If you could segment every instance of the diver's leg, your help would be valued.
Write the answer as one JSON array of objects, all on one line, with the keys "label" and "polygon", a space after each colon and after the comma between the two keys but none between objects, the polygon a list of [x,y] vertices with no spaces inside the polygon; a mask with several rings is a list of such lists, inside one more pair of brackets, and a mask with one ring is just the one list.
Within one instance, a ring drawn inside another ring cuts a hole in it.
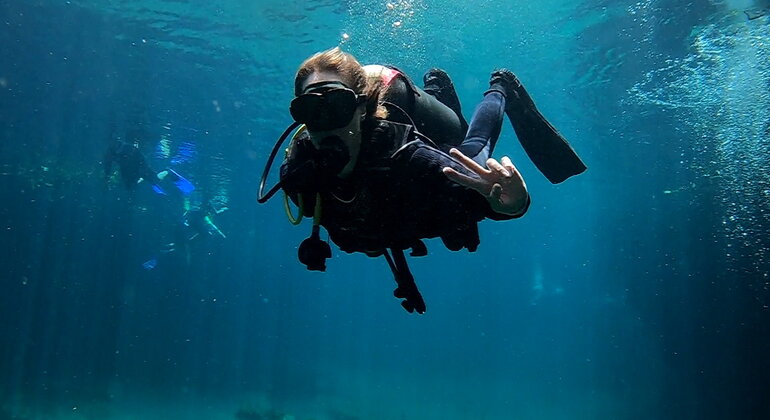
[{"label": "diver's leg", "polygon": [[186,196],[190,194],[195,188],[193,184],[174,170],[170,168],[168,168],[156,174],[152,175],[154,179],[153,182],[160,182],[169,181]]},{"label": "diver's leg", "polygon": [[400,111],[390,111],[389,119],[409,124],[413,123],[417,130],[429,138],[441,148],[445,150],[459,145],[465,136],[466,130],[455,112],[436,98],[416,86],[402,74],[402,76],[394,80],[383,97],[385,101],[397,106],[407,114],[409,118],[399,115]]},{"label": "diver's leg", "polygon": [[458,114],[436,98],[421,89],[417,88],[418,94],[415,98],[415,104],[414,108],[415,122],[422,126],[421,131],[434,141],[439,147],[446,150],[461,144],[466,134],[468,128],[467,124],[463,118],[458,117]]},{"label": "diver's leg", "polygon": [[444,71],[438,68],[434,68],[425,73],[423,79],[424,85],[423,90],[451,109],[455,113],[459,120],[461,125],[461,131],[467,134],[468,125],[462,113],[461,105],[452,81],[448,74]]},{"label": "diver's leg", "polygon": [[503,117],[505,110],[505,96],[499,91],[491,88],[485,95],[482,101],[477,107],[472,117],[466,138],[458,148],[464,154],[483,166],[486,166],[487,159],[491,156],[501,131]]}]

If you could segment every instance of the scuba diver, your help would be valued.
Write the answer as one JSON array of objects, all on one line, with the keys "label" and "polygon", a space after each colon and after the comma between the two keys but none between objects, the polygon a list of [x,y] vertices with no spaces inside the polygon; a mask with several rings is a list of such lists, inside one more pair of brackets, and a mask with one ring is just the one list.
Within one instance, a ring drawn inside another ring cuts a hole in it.
[{"label": "scuba diver", "polygon": [[128,190],[133,190],[136,186],[144,180],[150,180],[158,178],[156,173],[150,168],[140,150],[138,141],[129,142],[121,139],[118,139],[110,143],[107,149],[103,160],[105,181],[108,183],[114,172],[113,165],[117,164],[120,177],[124,186]]},{"label": "scuba diver", "polygon": [[[447,249],[475,251],[480,243],[477,223],[485,218],[506,220],[523,216],[529,208],[530,196],[522,176],[506,155],[498,161],[491,157],[500,133],[504,114],[508,116],[523,147],[540,171],[554,184],[585,171],[586,167],[565,139],[547,122],[515,75],[506,69],[491,73],[490,85],[469,124],[465,121],[451,79],[443,70],[433,69],[424,76],[424,88],[420,89],[398,68],[375,65],[363,66],[351,55],[334,48],[314,55],[301,64],[296,76],[290,112],[295,122],[282,135],[269,157],[260,185],[259,202],[266,202],[279,188],[284,190],[287,212],[296,224],[304,216],[313,217],[312,234],[299,246],[299,259],[310,270],[326,271],[325,260],[331,256],[330,245],[320,239],[320,225],[326,229],[331,240],[347,253],[362,252],[372,257],[385,256],[397,283],[394,294],[408,312],[425,313],[426,306],[407,264],[404,251],[410,248],[412,257],[428,254],[422,239],[440,237]],[[283,141],[293,133],[293,137],[281,167],[279,183],[264,195],[265,181],[273,160]],[[289,210],[288,199],[300,207],[300,216],[295,220]]]},{"label": "scuba diver", "polygon": [[159,172],[154,171],[149,165],[139,148],[139,140],[136,133],[129,132],[126,136],[127,140],[118,138],[111,142],[106,151],[103,159],[105,184],[108,184],[114,172],[113,166],[117,164],[119,175],[124,186],[128,190],[134,190],[137,185],[145,181],[151,184],[154,192],[160,195],[168,195],[164,184],[172,183],[185,197],[190,194],[195,188],[191,182],[172,169],[168,168]]},{"label": "scuba diver", "polygon": [[151,270],[157,267],[160,256],[175,253],[181,249],[187,266],[191,261],[191,254],[190,247],[193,242],[208,237],[214,236],[226,238],[225,233],[215,224],[214,220],[215,216],[228,210],[227,206],[216,207],[209,201],[202,205],[198,200],[185,199],[184,208],[184,212],[178,223],[174,226],[173,241],[166,244],[159,250],[158,255],[143,263],[142,266],[147,270]]}]

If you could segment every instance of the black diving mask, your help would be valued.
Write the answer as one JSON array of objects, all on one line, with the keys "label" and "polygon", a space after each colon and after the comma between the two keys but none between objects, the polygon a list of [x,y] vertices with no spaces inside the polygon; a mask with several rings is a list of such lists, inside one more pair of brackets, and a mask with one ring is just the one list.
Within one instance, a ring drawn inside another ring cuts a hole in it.
[{"label": "black diving mask", "polygon": [[290,106],[290,113],[296,122],[306,125],[310,131],[328,131],[344,127],[350,122],[358,106],[366,101],[366,95],[359,95],[340,82],[320,82],[309,85],[302,94],[292,100]]}]

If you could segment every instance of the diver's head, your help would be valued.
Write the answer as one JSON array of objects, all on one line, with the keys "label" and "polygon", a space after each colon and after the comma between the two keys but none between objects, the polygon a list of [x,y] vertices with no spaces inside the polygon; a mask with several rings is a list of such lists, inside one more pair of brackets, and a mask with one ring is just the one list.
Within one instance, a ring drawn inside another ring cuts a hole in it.
[{"label": "diver's head", "polygon": [[361,143],[361,126],[365,111],[366,95],[357,94],[343,83],[336,74],[324,72],[309,74],[302,93],[291,102],[290,111],[294,120],[306,125],[312,143],[324,159],[327,169],[332,170],[334,174],[343,177],[347,176],[355,167]]},{"label": "diver's head", "polygon": [[350,174],[356,164],[361,145],[362,126],[369,119],[375,118],[378,110],[379,86],[370,86],[366,73],[360,63],[351,55],[343,52],[338,47],[316,54],[302,63],[295,78],[295,99],[291,102],[290,111],[295,121],[305,124],[313,144],[319,151],[325,154],[335,163],[328,168],[340,168],[336,175],[343,178]]},{"label": "diver's head", "polygon": [[368,94],[367,89],[368,88],[367,77],[362,65],[351,55],[342,51],[337,46],[336,48],[317,53],[305,60],[300,66],[296,74],[294,84],[294,95],[298,96],[302,94],[308,84],[308,80],[312,73],[330,73],[335,75],[339,81],[343,83],[358,94]]}]

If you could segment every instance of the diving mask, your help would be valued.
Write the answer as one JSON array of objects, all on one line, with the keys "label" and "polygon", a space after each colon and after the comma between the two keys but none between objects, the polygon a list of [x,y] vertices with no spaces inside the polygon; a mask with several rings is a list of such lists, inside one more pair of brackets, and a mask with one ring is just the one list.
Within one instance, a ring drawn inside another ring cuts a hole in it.
[{"label": "diving mask", "polygon": [[290,113],[295,121],[306,125],[310,131],[328,131],[344,127],[350,122],[358,106],[366,101],[366,95],[360,95],[339,82],[320,82],[309,85],[302,94],[293,99],[290,105]]}]

